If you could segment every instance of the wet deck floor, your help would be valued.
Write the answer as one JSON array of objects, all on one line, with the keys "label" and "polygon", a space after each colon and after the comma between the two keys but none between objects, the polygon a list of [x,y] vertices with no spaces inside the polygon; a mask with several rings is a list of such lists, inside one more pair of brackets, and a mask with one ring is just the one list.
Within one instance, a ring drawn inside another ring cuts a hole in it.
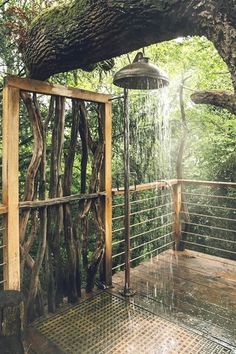
[{"label": "wet deck floor", "polygon": [[233,261],[228,261],[207,255],[190,251],[178,254],[168,250],[157,257],[143,263],[132,270],[131,274],[133,287],[136,291],[136,295],[126,301],[119,295],[119,291],[123,286],[123,276],[122,271],[114,276],[114,289],[108,292],[104,292],[75,306],[71,306],[48,318],[34,323],[28,341],[35,353],[45,354],[54,353],[86,354],[107,353],[112,354],[141,353],[145,354],[198,353],[231,353],[236,352],[233,347],[236,346],[236,266]]},{"label": "wet deck floor", "polygon": [[[157,314],[199,330],[206,334],[216,338],[220,338],[228,343],[236,346],[236,262],[229,260],[192,251],[180,252],[175,252],[170,249],[149,261],[144,262],[135,268],[131,270],[132,287],[137,293],[133,300],[137,304]],[[121,272],[116,274],[113,278],[115,289],[122,288],[124,275]]]}]

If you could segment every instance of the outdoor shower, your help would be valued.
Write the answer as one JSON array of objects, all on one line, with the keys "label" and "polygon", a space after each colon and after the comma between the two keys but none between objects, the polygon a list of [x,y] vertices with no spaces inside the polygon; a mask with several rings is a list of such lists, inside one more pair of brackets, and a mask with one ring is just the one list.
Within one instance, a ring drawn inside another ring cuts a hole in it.
[{"label": "outdoor shower", "polygon": [[155,90],[167,86],[169,82],[167,75],[155,65],[149,63],[149,59],[144,56],[142,52],[139,52],[132,63],[118,71],[115,75],[113,81],[114,85],[124,88],[124,183],[125,213],[124,221],[125,243],[125,284],[123,294],[125,296],[132,296],[135,292],[131,289],[130,272],[130,166],[129,143],[129,112],[128,91],[129,89],[140,90]]}]

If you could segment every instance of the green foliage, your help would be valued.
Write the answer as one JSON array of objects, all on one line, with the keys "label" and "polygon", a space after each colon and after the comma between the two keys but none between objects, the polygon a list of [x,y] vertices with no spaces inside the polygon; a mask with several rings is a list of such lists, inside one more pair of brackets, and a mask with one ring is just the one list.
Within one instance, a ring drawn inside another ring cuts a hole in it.
[{"label": "green foliage", "polygon": [[[169,92],[172,145],[171,151],[172,159],[172,169],[174,177],[175,165],[180,138],[182,133],[181,124],[181,117],[179,101],[179,89],[183,78],[188,78],[185,82],[184,95],[185,110],[188,122],[189,133],[187,139],[187,143],[184,155],[184,174],[185,178],[190,178],[215,180],[219,179],[235,181],[235,169],[229,170],[234,167],[235,155],[235,117],[227,111],[215,107],[193,104],[190,98],[191,93],[196,90],[205,89],[219,89],[232,90],[232,85],[227,67],[223,61],[219,56],[212,43],[203,37],[195,37],[193,38],[182,38],[145,48],[145,54],[150,57],[152,62],[158,65],[167,72],[170,78]],[[115,131],[114,136],[117,136],[117,122],[121,120],[122,111],[116,108],[118,103],[114,101],[113,109]],[[116,67],[112,69],[112,74],[121,67],[129,63],[129,59],[126,55],[116,60]],[[153,138],[154,130],[153,128],[146,137],[143,133],[143,140],[138,143],[150,148],[150,143]],[[113,88],[113,93],[118,94],[122,93],[121,89]],[[114,152],[117,157],[117,149],[116,140],[114,140]],[[137,168],[137,174],[145,172]],[[138,111],[135,121],[140,115]],[[121,145],[121,136],[118,144]],[[141,104],[137,102],[137,108]],[[133,52],[130,56],[134,57]],[[110,90],[110,82],[108,88]]]}]

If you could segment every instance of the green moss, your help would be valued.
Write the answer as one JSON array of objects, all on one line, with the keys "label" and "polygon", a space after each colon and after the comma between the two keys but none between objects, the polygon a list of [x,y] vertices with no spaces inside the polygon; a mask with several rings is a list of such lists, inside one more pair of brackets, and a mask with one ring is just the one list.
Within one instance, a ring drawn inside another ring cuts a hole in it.
[{"label": "green moss", "polygon": [[54,28],[58,30],[58,27],[68,25],[68,21],[72,21],[78,15],[82,16],[80,15],[87,9],[87,5],[89,5],[89,0],[75,0],[72,2],[61,5],[54,5],[48,9],[44,11],[38,16],[33,20],[30,26],[30,30],[38,26],[52,30],[55,29]]}]

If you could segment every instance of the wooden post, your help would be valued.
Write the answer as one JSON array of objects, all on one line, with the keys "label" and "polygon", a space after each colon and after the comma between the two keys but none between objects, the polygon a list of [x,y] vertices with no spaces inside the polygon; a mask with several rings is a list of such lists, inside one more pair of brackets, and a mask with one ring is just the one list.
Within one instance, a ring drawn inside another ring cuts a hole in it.
[{"label": "wooden post", "polygon": [[20,259],[19,236],[19,190],[18,186],[19,172],[18,152],[19,130],[19,89],[13,88],[6,86],[3,91],[3,187],[3,204],[8,208],[8,212],[6,215],[6,226],[4,236],[4,243],[6,246],[4,249],[4,263],[6,263],[4,270],[5,290],[20,290]]},{"label": "wooden post", "polygon": [[181,196],[182,191],[182,187],[181,183],[177,183],[177,184],[173,186],[173,191],[174,213],[174,222],[173,226],[174,238],[175,243],[174,244],[174,250],[180,251],[181,233],[181,228],[180,215],[182,199]]},{"label": "wooden post", "polygon": [[104,271],[105,271],[104,278],[105,282],[107,286],[112,286],[112,171],[112,134],[112,108],[111,103],[105,103],[104,106],[105,111],[104,114],[104,128],[105,150],[104,161],[103,165],[102,174],[102,186],[106,192],[104,204],[104,213],[105,235],[105,248]]}]

